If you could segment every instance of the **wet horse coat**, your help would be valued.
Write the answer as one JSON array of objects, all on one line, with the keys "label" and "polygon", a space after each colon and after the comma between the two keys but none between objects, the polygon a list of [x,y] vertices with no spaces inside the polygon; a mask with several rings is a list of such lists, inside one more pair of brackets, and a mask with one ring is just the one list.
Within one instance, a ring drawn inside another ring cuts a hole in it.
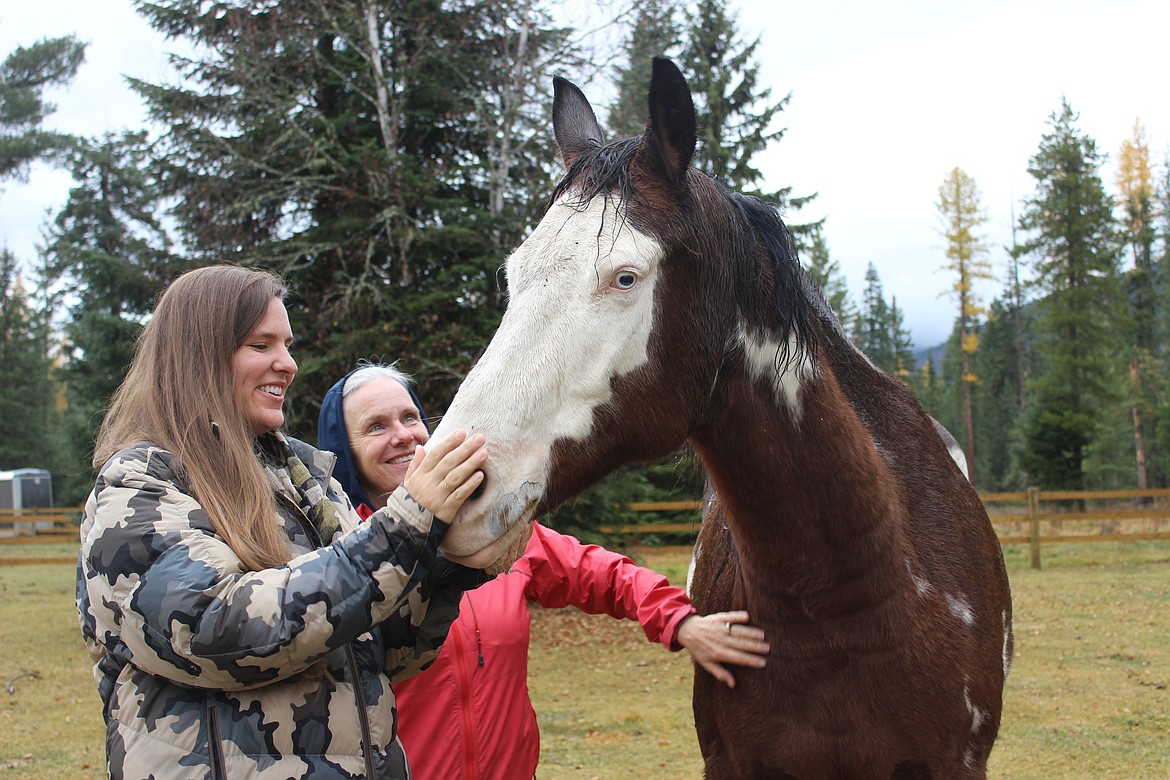
[{"label": "wet horse coat", "polygon": [[1003,687],[1011,656],[1011,604],[1000,548],[980,502],[910,390],[877,369],[845,339],[834,316],[797,262],[789,235],[772,206],[725,190],[689,165],[695,146],[695,113],[687,85],[673,63],[656,59],[649,97],[650,117],[645,136],[604,146],[592,109],[577,87],[557,78],[553,123],[568,170],[543,221],[507,262],[510,303],[499,331],[455,398],[436,436],[461,426],[485,432],[491,452],[484,495],[465,507],[455,525],[488,513],[500,547],[514,547],[533,519],[625,463],[662,456],[687,440],[707,468],[711,490],[696,553],[692,595],[702,613],[745,608],[773,646],[766,670],[737,670],[737,687],[728,689],[697,668],[694,701],[696,726],[709,778],[981,778],[998,729]]}]

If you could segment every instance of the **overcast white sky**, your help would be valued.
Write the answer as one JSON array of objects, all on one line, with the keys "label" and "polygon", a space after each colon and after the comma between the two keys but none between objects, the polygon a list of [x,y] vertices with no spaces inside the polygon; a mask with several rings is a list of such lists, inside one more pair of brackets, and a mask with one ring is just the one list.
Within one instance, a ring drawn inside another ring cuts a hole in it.
[{"label": "overcast white sky", "polygon": [[[895,296],[918,347],[936,345],[947,337],[957,305],[941,294],[949,287],[935,203],[939,184],[956,165],[976,179],[989,219],[984,235],[997,273],[1005,271],[1012,205],[1033,190],[1027,167],[1063,94],[1080,116],[1079,126],[1110,157],[1102,176],[1113,190],[1113,160],[1139,117],[1144,123],[1153,158],[1161,165],[1170,149],[1170,101],[1166,97],[1166,33],[1170,28],[1170,3],[1165,0],[902,0],[787,3],[780,0],[732,0],[742,34],[763,38],[758,54],[763,80],[777,96],[793,92],[781,122],[788,130],[783,140],[759,158],[768,186],[792,185],[796,194],[820,193],[813,206],[789,221],[827,217],[826,236],[855,299],[860,298],[867,263],[874,262],[888,296]],[[129,0],[6,0],[0,8],[0,56],[43,37],[75,33],[89,44],[86,61],[71,88],[49,95],[59,108],[48,124],[66,131],[95,135],[144,123],[143,109],[125,87],[122,73],[156,81],[165,77],[165,44],[134,14]],[[8,184],[0,194],[0,242],[25,260],[33,258],[47,214],[62,206],[69,187],[68,176],[37,165],[28,185]],[[996,283],[982,289],[987,302],[1001,289]]]}]

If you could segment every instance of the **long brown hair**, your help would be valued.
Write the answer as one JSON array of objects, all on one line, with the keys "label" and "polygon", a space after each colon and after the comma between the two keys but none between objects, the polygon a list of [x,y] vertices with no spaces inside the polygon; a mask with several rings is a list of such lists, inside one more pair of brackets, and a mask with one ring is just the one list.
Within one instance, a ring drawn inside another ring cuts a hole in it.
[{"label": "long brown hair", "polygon": [[281,279],[268,272],[220,264],[184,273],[160,296],[152,317],[140,337],[129,372],[114,396],[97,438],[93,464],[98,468],[120,449],[139,442],[152,442],[174,455],[181,474],[213,524],[247,569],[254,570],[284,564],[290,559],[289,543],[276,517],[272,490],[253,451],[255,436],[243,412],[234,401],[232,356],[265,315],[273,299],[283,300],[288,290]]}]

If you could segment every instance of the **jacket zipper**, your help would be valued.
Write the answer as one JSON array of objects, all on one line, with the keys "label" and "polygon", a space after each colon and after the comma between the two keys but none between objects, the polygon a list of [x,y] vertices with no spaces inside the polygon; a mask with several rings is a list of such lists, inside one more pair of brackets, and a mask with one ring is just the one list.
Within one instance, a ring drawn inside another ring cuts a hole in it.
[{"label": "jacket zipper", "polygon": [[347,643],[346,648],[347,661],[351,670],[351,683],[353,687],[355,701],[358,711],[361,733],[361,744],[365,758],[367,779],[376,780],[373,752],[372,737],[365,701],[364,693],[361,686],[361,680],[356,658],[352,645]]},{"label": "jacket zipper", "polygon": [[297,521],[301,526],[301,530],[305,532],[317,549],[325,546],[320,535],[311,520],[300,506],[290,497],[282,492],[276,492],[277,496],[287,508],[291,509],[295,514]]},{"label": "jacket zipper", "polygon": [[[345,644],[347,663],[350,670],[350,682],[354,692],[355,705],[357,709],[361,732],[361,746],[366,767],[366,775],[369,780],[376,780],[371,729],[363,691],[361,685],[361,677],[352,643]],[[282,493],[278,493],[286,505],[295,511],[295,515],[302,528],[319,549],[324,543],[315,527],[298,504]]]},{"label": "jacket zipper", "polygon": [[[475,671],[469,671],[463,645],[463,639],[459,631],[453,631],[448,637],[453,640],[458,672],[458,685],[463,726],[462,732],[466,761],[466,777],[470,780],[475,780],[478,776],[478,767],[476,761],[473,728],[470,675]],[[473,624],[478,635],[478,625],[473,611]],[[477,643],[477,652],[482,666],[482,655]],[[467,601],[470,606],[470,593],[466,593]]]},{"label": "jacket zipper", "polygon": [[211,765],[212,780],[226,780],[227,776],[222,749],[222,741],[217,711],[213,701],[208,701],[207,708],[209,761]]}]

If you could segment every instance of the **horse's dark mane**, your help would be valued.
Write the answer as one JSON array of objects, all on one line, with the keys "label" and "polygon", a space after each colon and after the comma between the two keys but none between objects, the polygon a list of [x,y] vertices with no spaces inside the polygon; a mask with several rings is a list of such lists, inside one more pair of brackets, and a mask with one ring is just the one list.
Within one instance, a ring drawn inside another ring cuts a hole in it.
[{"label": "horse's dark mane", "polygon": [[[774,301],[770,308],[774,315],[779,337],[783,346],[779,361],[781,367],[810,353],[816,344],[816,333],[813,327],[815,304],[820,298],[807,274],[800,265],[791,235],[774,205],[755,197],[721,189],[734,207],[751,234],[761,244],[774,275]],[[787,337],[794,332],[796,337],[795,349],[790,350]],[[755,290],[745,289],[741,293],[751,295]]]}]

